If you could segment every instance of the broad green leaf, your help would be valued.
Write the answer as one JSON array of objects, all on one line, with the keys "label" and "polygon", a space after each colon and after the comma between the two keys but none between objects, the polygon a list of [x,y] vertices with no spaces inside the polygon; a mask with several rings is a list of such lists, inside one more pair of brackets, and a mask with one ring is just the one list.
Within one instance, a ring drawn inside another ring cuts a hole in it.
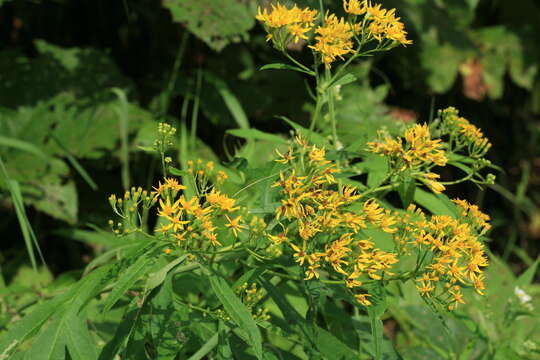
[{"label": "broad green leaf", "polygon": [[422,67],[428,71],[428,75],[427,79],[430,86],[435,92],[440,93],[446,92],[453,84],[457,76],[459,67],[462,62],[466,60],[467,54],[459,49],[447,43],[443,44],[439,44],[432,42],[425,42],[421,50],[420,58]]},{"label": "broad green leaf", "polygon": [[10,351],[13,351],[22,343],[32,335],[36,333],[41,327],[61,306],[67,299],[68,295],[64,294],[35,307],[12,327],[0,337],[0,348],[3,354],[8,349],[13,349]]},{"label": "broad green leaf", "polygon": [[367,156],[363,162],[359,164],[362,169],[368,173],[368,177],[367,182],[368,187],[373,188],[381,185],[384,180],[387,176],[389,168],[388,165],[388,161],[386,157],[381,156],[374,154],[372,154]]},{"label": "broad green leaf", "polygon": [[85,319],[71,311],[65,316],[65,320],[63,324],[63,330],[62,337],[65,339],[70,356],[72,360],[93,360],[97,359],[98,354],[96,345],[90,334]]},{"label": "broad green leaf", "polygon": [[249,30],[255,25],[255,18],[252,9],[246,5],[250,3],[222,0],[165,0],[162,5],[171,12],[174,21],[182,24],[191,32],[202,40],[215,51],[220,51],[229,43],[247,39]]},{"label": "broad green leaf", "polygon": [[64,156],[66,156],[68,160],[73,167],[85,181],[94,191],[98,189],[97,185],[92,178],[84,168],[79,162],[62,143],[57,137],[53,134],[52,138],[55,140],[58,145],[64,152]]},{"label": "broad green leaf", "polygon": [[26,353],[25,360],[65,360],[65,352],[66,340],[63,335],[63,330],[66,325],[64,317],[60,316],[50,323],[38,337],[32,345],[31,349]]},{"label": "broad green leaf", "polygon": [[435,195],[435,194],[427,192],[419,188],[417,188],[414,195],[414,201],[431,212],[432,214],[443,215],[448,215],[454,217],[458,216],[457,210],[454,204],[446,195],[442,194]]},{"label": "broad green leaf", "polygon": [[251,346],[257,358],[262,360],[262,340],[260,332],[251,314],[244,304],[240,300],[225,280],[214,273],[209,273],[209,278],[212,289],[233,321],[242,329],[246,332]]}]

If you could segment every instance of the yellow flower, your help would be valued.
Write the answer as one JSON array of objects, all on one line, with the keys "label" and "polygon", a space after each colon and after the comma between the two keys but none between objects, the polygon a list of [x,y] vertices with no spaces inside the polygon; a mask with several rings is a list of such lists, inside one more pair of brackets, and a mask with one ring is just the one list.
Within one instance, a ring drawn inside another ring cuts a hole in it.
[{"label": "yellow flower", "polygon": [[225,226],[231,229],[235,237],[237,237],[238,233],[242,231],[242,229],[246,229],[246,226],[240,223],[242,219],[241,215],[231,220],[227,215],[225,215],[228,221],[228,224],[225,224]]},{"label": "yellow flower", "polygon": [[367,0],[344,0],[343,3],[343,7],[345,11],[346,12],[353,15],[362,15],[366,13],[369,5]]},{"label": "yellow flower", "polygon": [[323,148],[319,149],[314,145],[309,153],[310,164],[311,163],[316,163],[319,165],[325,165],[330,163],[330,161],[326,160],[325,157],[325,149]]},{"label": "yellow flower", "polygon": [[306,259],[307,261],[309,257],[306,253],[305,250],[305,248],[301,249],[299,247],[292,243],[289,243],[289,244],[293,249],[295,252],[293,255],[294,259],[295,257],[295,262],[300,263],[298,264],[303,265]]},{"label": "yellow flower", "polygon": [[199,200],[196,196],[193,196],[188,202],[185,198],[183,194],[178,201],[180,205],[180,208],[186,212],[188,214],[193,214],[194,211],[200,207]]},{"label": "yellow flower", "polygon": [[315,278],[319,279],[320,277],[320,275],[316,269],[320,267],[320,265],[318,264],[308,265],[308,270],[305,271],[306,277],[305,276],[304,280],[309,280],[315,277]]},{"label": "yellow flower", "polygon": [[290,162],[296,158],[293,156],[293,152],[292,148],[289,148],[286,154],[281,154],[281,152],[277,149],[275,149],[276,154],[282,159],[277,159],[274,161],[281,163],[286,164]]},{"label": "yellow flower", "polygon": [[358,294],[356,295],[355,296],[356,300],[361,304],[365,306],[369,306],[372,305],[371,300],[370,302],[367,298],[372,295],[368,294]]},{"label": "yellow flower", "polygon": [[338,57],[342,59],[344,55],[353,52],[353,30],[349,24],[342,18],[338,19],[334,14],[327,13],[325,17],[325,26],[319,26],[316,30],[317,35],[315,38],[317,42],[314,46],[308,46],[321,54],[321,59],[327,68],[331,68],[331,63],[335,61]]},{"label": "yellow flower", "polygon": [[174,214],[178,209],[178,201],[171,205],[170,201],[167,197],[166,202],[163,202],[163,200],[160,200],[159,203],[161,208],[158,212],[158,216],[163,217],[168,217]]},{"label": "yellow flower", "polygon": [[209,203],[213,206],[218,207],[222,211],[226,211],[231,212],[235,211],[239,209],[239,207],[234,207],[236,199],[232,199],[216,190],[212,188],[212,191],[206,195],[206,199],[208,203]]},{"label": "yellow flower", "polygon": [[262,22],[267,27],[270,32],[267,37],[267,41],[274,38],[274,33],[278,28],[286,27],[287,32],[293,37],[295,43],[302,39],[307,39],[306,33],[311,30],[318,13],[317,10],[313,10],[308,8],[302,9],[299,8],[295,5],[290,9],[278,3],[277,5],[271,5],[271,10],[259,8],[256,17],[256,19]]}]

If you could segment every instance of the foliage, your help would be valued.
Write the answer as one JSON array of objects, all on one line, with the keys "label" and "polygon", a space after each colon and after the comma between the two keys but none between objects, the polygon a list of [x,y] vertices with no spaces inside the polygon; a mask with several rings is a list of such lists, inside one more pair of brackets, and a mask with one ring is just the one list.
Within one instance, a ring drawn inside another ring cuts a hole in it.
[{"label": "foliage", "polygon": [[[537,212],[529,182],[534,181],[534,165],[526,165],[515,194],[495,182],[494,171],[508,179],[496,164],[506,150],[481,112],[488,100],[497,114],[514,89],[530,90],[532,99],[522,102],[524,115],[537,111],[539,49],[532,39],[536,24],[515,22],[516,11],[534,18],[539,9],[523,0],[496,25],[482,21],[486,7],[483,1],[389,0],[392,11],[364,0],[281,2],[227,1],[168,1],[155,5],[137,1],[105,5],[115,19],[111,52],[70,41],[73,32],[63,31],[53,41],[32,39],[25,51],[21,38],[28,23],[36,27],[34,6],[52,9],[40,2],[0,2],[3,10],[14,11],[11,45],[0,52],[0,66],[4,75],[0,88],[0,188],[6,216],[1,229],[20,231],[25,245],[16,237],[2,249],[0,287],[0,359],[540,359],[539,317],[536,313],[540,291],[535,279],[540,258],[527,254],[526,232],[516,226],[508,243],[500,230],[512,220],[522,225]],[[130,50],[147,25],[155,32],[135,59]],[[509,216],[494,195],[482,206],[482,190],[494,189],[512,204]],[[417,111],[426,93],[441,94],[428,111]],[[508,10],[508,5],[495,3],[493,9]],[[462,111],[442,103],[465,105]],[[96,27],[107,25],[96,15]],[[134,63],[146,70],[136,75]]]}]

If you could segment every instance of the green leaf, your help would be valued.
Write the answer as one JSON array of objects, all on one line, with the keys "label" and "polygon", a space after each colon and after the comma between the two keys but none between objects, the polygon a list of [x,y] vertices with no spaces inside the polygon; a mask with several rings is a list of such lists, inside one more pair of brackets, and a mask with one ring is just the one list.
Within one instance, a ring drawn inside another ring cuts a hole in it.
[{"label": "green leaf", "polygon": [[26,247],[29,258],[35,271],[37,271],[37,264],[34,253],[34,245],[43,263],[45,263],[38,243],[37,238],[27,217],[22,196],[18,182],[10,178],[3,161],[0,156],[0,174],[6,184],[15,208],[16,214]]},{"label": "green leaf", "polygon": [[387,158],[385,157],[374,154],[369,154],[365,159],[359,166],[368,173],[367,186],[371,188],[377,187],[382,184],[388,173],[389,167]]},{"label": "green leaf", "polygon": [[124,316],[115,333],[113,338],[105,345],[99,356],[99,360],[107,360],[114,359],[116,355],[127,338],[129,338],[134,328],[138,324],[138,320],[140,316],[140,309],[137,308],[136,302],[137,298],[134,298],[132,302],[128,308],[128,312]]},{"label": "green leaf", "polygon": [[209,278],[212,289],[233,321],[243,330],[247,333],[249,342],[257,358],[262,359],[263,358],[262,349],[262,340],[260,332],[251,314],[244,304],[240,300],[225,280],[214,273],[209,273]]},{"label": "green leaf", "polygon": [[150,256],[146,256],[154,249],[141,256],[131,265],[121,273],[119,279],[108,296],[104,305],[103,312],[108,312],[124,294],[129,289],[134,285],[154,262],[154,259]]},{"label": "green leaf", "polygon": [[151,290],[162,284],[166,277],[168,273],[178,265],[184,261],[187,255],[182,255],[166,265],[157,271],[149,274],[148,279],[146,285],[146,290]]},{"label": "green leaf", "polygon": [[422,67],[428,71],[428,75],[427,79],[430,86],[435,92],[440,93],[446,92],[453,84],[457,76],[460,64],[465,60],[466,60],[467,54],[459,49],[447,43],[441,45],[432,41],[426,41],[423,45],[420,58]]},{"label": "green leaf", "polygon": [[0,136],[0,146],[3,146],[12,148],[27,152],[39,157],[43,160],[48,161],[50,160],[49,156],[44,153],[42,149],[39,148],[33,144],[25,141],[10,137]]},{"label": "green leaf", "polygon": [[301,135],[306,138],[312,143],[315,145],[320,146],[325,146],[327,143],[323,136],[315,132],[303,127],[300,125],[283,116],[277,116],[277,118],[281,119],[288,123],[293,129]]},{"label": "green leaf", "polygon": [[341,86],[354,82],[358,80],[356,76],[355,75],[351,73],[347,73],[335,81],[330,85],[330,87]]},{"label": "green leaf", "polygon": [[65,347],[66,343],[63,334],[64,326],[66,325],[63,317],[59,317],[49,324],[45,330],[40,334],[33,344],[30,350],[26,353],[25,360],[65,360]]},{"label": "green leaf", "polygon": [[215,333],[200,349],[187,360],[200,360],[202,359],[209,353],[218,345],[219,333]]},{"label": "green leaf", "polygon": [[259,278],[261,284],[279,308],[283,315],[285,320],[284,327],[284,331],[291,332],[294,328],[298,335],[302,336],[305,340],[305,346],[318,350],[324,359],[359,359],[358,353],[349,347],[329,332],[316,326],[312,328],[306,321],[290,303],[280,291],[269,281],[263,278]]},{"label": "green leaf", "polygon": [[214,85],[217,91],[218,91],[234,119],[235,119],[239,127],[243,129],[248,129],[250,128],[248,119],[238,99],[231,91],[225,82],[221,79],[212,74],[207,72],[205,75],[206,80]]},{"label": "green leaf", "polygon": [[538,266],[540,262],[540,255],[536,260],[524,273],[519,276],[517,280],[517,284],[522,287],[527,286],[532,284],[537,271]]},{"label": "green leaf", "polygon": [[306,71],[298,67],[286,64],[280,63],[273,63],[271,64],[267,64],[263,66],[259,69],[260,71],[272,69],[287,70],[291,70],[306,73]]},{"label": "green leaf", "polygon": [[41,327],[59,308],[66,300],[68,296],[64,294],[35,307],[31,312],[20,320],[11,328],[0,337],[0,349],[2,349],[2,354],[9,353],[8,349],[14,350],[29,337],[37,332]]},{"label": "green leaf", "polygon": [[255,18],[251,8],[245,5],[249,3],[226,0],[164,0],[162,5],[171,12],[174,21],[180,23],[203,41],[214,50],[219,51],[223,49],[227,44],[249,38],[247,32],[255,25]]},{"label": "green leaf", "polygon": [[63,326],[64,326],[62,337],[63,336],[67,344],[68,350],[72,360],[96,360],[98,355],[96,345],[90,334],[85,319],[79,316],[74,312],[70,311],[66,316]]},{"label": "green leaf", "polygon": [[414,178],[410,177],[405,177],[400,185],[398,189],[398,192],[404,208],[407,208],[412,201],[413,201],[416,188],[416,182]]},{"label": "green leaf", "polygon": [[454,203],[444,194],[440,194],[436,195],[425,191],[419,188],[417,188],[414,195],[414,201],[434,214],[441,215],[448,215],[454,217],[458,216],[458,213]]},{"label": "green leaf", "polygon": [[272,142],[278,144],[288,144],[287,140],[279,136],[272,134],[263,132],[257,129],[230,129],[226,132],[235,136],[250,140],[263,140]]}]

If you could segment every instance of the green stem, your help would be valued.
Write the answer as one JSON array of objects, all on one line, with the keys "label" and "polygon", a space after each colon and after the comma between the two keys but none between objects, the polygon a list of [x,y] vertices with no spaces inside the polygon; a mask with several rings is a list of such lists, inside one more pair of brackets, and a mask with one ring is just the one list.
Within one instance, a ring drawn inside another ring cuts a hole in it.
[{"label": "green stem", "polygon": [[195,92],[194,96],[192,114],[191,128],[190,141],[190,146],[195,149],[195,141],[197,129],[200,98],[201,85],[202,81],[202,70],[200,67],[197,71],[197,75]]},{"label": "green stem", "polygon": [[184,53],[186,48],[187,42],[189,35],[189,31],[184,31],[176,58],[171,72],[171,76],[167,85],[166,91],[166,95],[163,104],[163,113],[166,114],[168,110],[171,98],[172,92],[178,76],[178,72],[180,67],[182,63]]},{"label": "green stem", "polygon": [[319,118],[322,105],[322,101],[320,96],[317,91],[317,97],[316,102],[315,109],[311,122],[309,130],[312,132],[315,130],[315,126],[318,118]]},{"label": "green stem", "polygon": [[[337,130],[335,114],[335,109],[333,89],[327,85],[326,92],[328,104],[329,113],[332,129],[332,134],[334,146],[338,149],[338,143]],[[325,77],[328,82],[325,83],[330,84],[331,77],[331,73],[329,69],[326,69],[325,73]]]},{"label": "green stem", "polygon": [[297,69],[300,71],[300,70],[305,73],[312,76],[315,76],[315,73],[307,67],[302,64],[295,59],[289,54],[285,51],[283,51],[283,54],[292,62],[300,68],[301,69]]}]

